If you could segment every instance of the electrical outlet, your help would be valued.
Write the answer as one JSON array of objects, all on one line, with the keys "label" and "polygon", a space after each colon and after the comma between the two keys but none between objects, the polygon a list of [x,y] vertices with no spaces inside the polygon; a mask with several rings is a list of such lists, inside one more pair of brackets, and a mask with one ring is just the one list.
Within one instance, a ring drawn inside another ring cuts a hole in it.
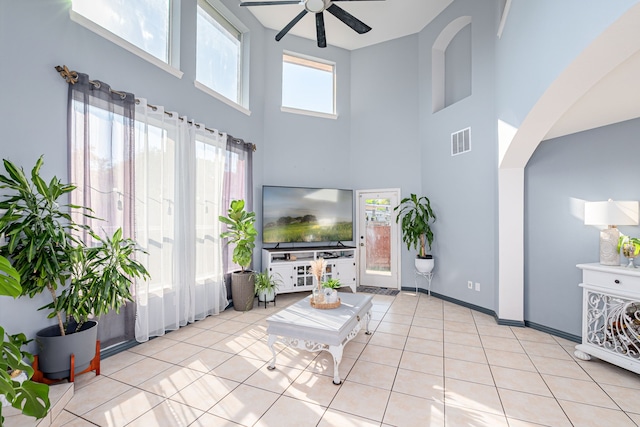
[{"label": "electrical outlet", "polygon": [[473,289],[473,283],[472,281],[468,281],[468,289]]},{"label": "electrical outlet", "polygon": [[476,291],[480,291],[480,284],[481,283],[477,282],[475,284],[475,289]]}]

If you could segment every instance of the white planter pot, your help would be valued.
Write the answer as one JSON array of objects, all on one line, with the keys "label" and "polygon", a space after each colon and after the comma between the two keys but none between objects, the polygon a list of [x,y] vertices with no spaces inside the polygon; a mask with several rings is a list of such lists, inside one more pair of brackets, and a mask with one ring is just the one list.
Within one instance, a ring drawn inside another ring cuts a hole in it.
[{"label": "white planter pot", "polygon": [[325,297],[325,302],[328,303],[334,303],[338,301],[338,294],[337,290],[326,288],[328,289],[324,289]]},{"label": "white planter pot", "polygon": [[433,270],[434,266],[434,259],[432,258],[428,258],[430,259],[416,257],[415,262],[415,266],[416,270],[422,273],[429,273]]},{"label": "white planter pot", "polygon": [[259,302],[271,302],[275,300],[275,290],[271,289],[271,290],[264,291],[260,291],[258,292],[258,296]]}]

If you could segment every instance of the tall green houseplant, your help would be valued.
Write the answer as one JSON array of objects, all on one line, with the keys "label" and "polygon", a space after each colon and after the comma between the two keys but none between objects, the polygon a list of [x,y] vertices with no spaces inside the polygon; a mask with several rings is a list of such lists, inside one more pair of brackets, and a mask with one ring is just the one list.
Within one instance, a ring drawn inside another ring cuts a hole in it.
[{"label": "tall green houseplant", "polygon": [[219,216],[220,221],[227,225],[227,231],[221,233],[221,238],[227,238],[228,242],[235,245],[233,252],[232,260],[241,267],[243,273],[246,271],[251,263],[254,249],[257,232],[254,225],[255,221],[255,212],[248,212],[244,210],[245,204],[245,200],[233,200],[230,205],[227,216]]},{"label": "tall green houseplant", "polygon": [[[30,181],[23,169],[4,159],[5,175],[0,175],[0,188],[13,192],[0,201],[0,208],[6,211],[0,218],[0,233],[5,233],[8,244],[0,248],[0,254],[10,258],[21,279],[22,294],[32,297],[47,291],[51,296],[51,303],[41,308],[50,310],[49,318],[56,318],[61,336],[77,331],[90,316],[100,316],[113,309],[117,311],[132,298],[131,291],[132,279],[148,277],[148,273],[142,264],[135,260],[135,254],[138,250],[134,241],[123,237],[120,228],[109,238],[101,238],[87,226],[75,223],[70,213],[73,209],[89,217],[90,209],[77,206],[64,204],[60,199],[75,189],[75,185],[63,184],[55,175],[48,183],[39,175],[44,160],[40,157],[31,171]],[[86,231],[94,241],[90,246],[80,239],[80,231]],[[72,330],[68,329],[71,320],[75,320],[77,327]]]},{"label": "tall green houseplant", "polygon": [[233,200],[230,205],[227,216],[219,216],[219,220],[227,226],[227,230],[221,233],[221,238],[227,239],[229,243],[235,245],[233,251],[232,260],[241,267],[241,272],[234,272],[231,276],[231,290],[234,309],[238,311],[246,311],[252,309],[255,295],[254,286],[254,274],[247,270],[251,264],[257,233],[254,225],[255,221],[255,213],[245,211],[245,200]]},{"label": "tall green houseplant", "polygon": [[411,194],[409,197],[402,199],[399,205],[394,208],[394,212],[398,211],[396,219],[396,223],[401,222],[402,237],[409,250],[412,248],[419,249],[418,257],[423,258],[431,257],[426,252],[427,243],[430,251],[434,239],[434,235],[430,224],[436,220],[436,216],[432,209],[430,201],[426,196],[419,197],[415,194]]}]

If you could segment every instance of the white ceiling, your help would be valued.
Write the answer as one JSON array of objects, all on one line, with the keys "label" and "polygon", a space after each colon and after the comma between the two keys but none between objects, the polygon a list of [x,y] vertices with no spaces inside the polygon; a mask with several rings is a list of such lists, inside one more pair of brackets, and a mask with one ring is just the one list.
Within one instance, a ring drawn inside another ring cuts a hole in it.
[{"label": "white ceiling", "polygon": [[[327,45],[353,50],[420,32],[424,27],[454,1],[452,0],[387,0],[385,1],[342,1],[335,3],[371,27],[372,31],[361,35],[355,32],[328,12],[324,13]],[[618,122],[640,117],[640,51],[603,79],[571,107],[546,135],[545,139],[558,137]],[[267,28],[279,31],[291,21],[305,7],[301,4],[295,5],[255,6],[247,8]],[[315,18],[313,13],[309,13],[287,33],[312,40],[316,45]]]},{"label": "white ceiling", "polygon": [[[328,46],[335,46],[350,50],[364,47],[420,32],[424,27],[447,7],[454,0],[388,0],[384,1],[340,1],[335,4],[373,28],[368,33],[358,34],[349,27],[328,12],[324,13],[326,36]],[[253,6],[248,8],[255,17],[267,28],[279,31],[284,27],[299,13],[303,10],[304,5],[292,5]],[[316,36],[315,17],[313,13],[308,13],[287,33],[313,40],[315,45]]]}]

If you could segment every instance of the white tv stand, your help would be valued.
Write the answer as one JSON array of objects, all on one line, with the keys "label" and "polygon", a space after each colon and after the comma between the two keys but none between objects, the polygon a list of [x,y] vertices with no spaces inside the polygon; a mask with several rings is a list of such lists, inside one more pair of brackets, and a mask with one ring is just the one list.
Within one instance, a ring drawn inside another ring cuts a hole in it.
[{"label": "white tv stand", "polygon": [[354,294],[356,290],[356,248],[349,246],[326,246],[322,247],[282,248],[267,248],[262,250],[262,267],[282,282],[279,286],[277,291],[279,294],[312,290],[314,285],[314,278],[310,270],[310,262],[319,258],[324,258],[327,262],[324,280],[331,278],[339,279],[342,286],[349,286]]}]

